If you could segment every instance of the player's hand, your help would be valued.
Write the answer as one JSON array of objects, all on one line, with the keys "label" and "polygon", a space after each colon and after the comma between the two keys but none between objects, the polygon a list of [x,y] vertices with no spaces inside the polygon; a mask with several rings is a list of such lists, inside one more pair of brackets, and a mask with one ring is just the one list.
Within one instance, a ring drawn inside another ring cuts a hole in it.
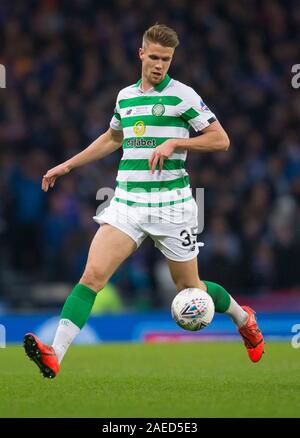
[{"label": "player's hand", "polygon": [[159,163],[159,172],[161,172],[163,167],[164,161],[164,160],[169,158],[174,152],[175,149],[177,145],[177,143],[176,139],[169,139],[160,145],[161,146],[156,147],[154,151],[149,160],[149,167],[152,174],[153,174],[156,168],[157,163]]},{"label": "player's hand", "polygon": [[71,170],[71,166],[65,163],[63,163],[51,169],[43,176],[42,181],[42,190],[45,192],[49,191],[48,190],[50,186],[51,189],[54,185],[57,178],[64,175],[68,174]]}]

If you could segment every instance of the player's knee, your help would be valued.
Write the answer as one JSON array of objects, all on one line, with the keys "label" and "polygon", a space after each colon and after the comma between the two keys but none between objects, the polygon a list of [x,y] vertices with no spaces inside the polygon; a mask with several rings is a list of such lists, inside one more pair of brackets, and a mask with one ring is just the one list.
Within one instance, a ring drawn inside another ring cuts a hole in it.
[{"label": "player's knee", "polygon": [[98,269],[95,269],[91,267],[87,268],[86,268],[80,280],[80,284],[81,283],[88,287],[97,293],[102,290],[105,286],[108,280],[105,275],[105,273]]}]

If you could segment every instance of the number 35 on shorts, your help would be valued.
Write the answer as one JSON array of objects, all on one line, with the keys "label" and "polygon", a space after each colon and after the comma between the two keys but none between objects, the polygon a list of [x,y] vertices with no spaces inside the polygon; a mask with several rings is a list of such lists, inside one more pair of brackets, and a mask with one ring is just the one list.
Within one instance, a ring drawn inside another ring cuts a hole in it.
[{"label": "number 35 on shorts", "polygon": [[182,239],[182,246],[185,247],[191,247],[197,245],[197,233],[198,229],[197,227],[193,227],[190,229],[185,229],[180,232],[180,235]]}]

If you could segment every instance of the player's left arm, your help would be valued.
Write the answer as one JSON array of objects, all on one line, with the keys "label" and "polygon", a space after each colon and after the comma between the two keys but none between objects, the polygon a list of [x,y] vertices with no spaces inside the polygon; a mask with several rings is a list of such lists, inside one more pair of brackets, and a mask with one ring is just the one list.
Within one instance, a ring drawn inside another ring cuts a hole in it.
[{"label": "player's left arm", "polygon": [[152,173],[154,173],[157,163],[159,163],[159,170],[161,171],[163,166],[164,160],[169,158],[174,152],[180,148],[188,150],[192,150],[202,152],[206,152],[225,151],[229,148],[230,142],[229,137],[219,122],[216,120],[207,127],[202,130],[202,134],[192,138],[187,138],[169,139],[156,148],[149,161],[149,166]]},{"label": "player's left arm", "polygon": [[178,148],[183,148],[188,150],[192,150],[202,152],[207,152],[224,151],[228,150],[230,145],[230,141],[228,136],[221,124],[216,120],[207,127],[203,129],[200,135],[192,138],[184,139],[175,139],[174,146],[174,150]]},{"label": "player's left arm", "polygon": [[153,174],[158,163],[160,172],[163,166],[164,160],[170,158],[173,153],[181,149],[205,152],[226,151],[229,147],[230,142],[228,136],[214,114],[204,103],[200,96],[194,90],[189,87],[185,87],[181,96],[183,100],[179,106],[179,117],[187,123],[196,131],[202,134],[192,138],[175,138],[169,139],[156,148],[149,161],[149,166]]}]

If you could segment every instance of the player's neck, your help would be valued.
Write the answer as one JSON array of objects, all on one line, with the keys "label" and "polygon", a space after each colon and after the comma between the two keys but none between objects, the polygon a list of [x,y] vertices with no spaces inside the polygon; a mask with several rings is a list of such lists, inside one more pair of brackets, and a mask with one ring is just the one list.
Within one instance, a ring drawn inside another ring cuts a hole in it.
[{"label": "player's neck", "polygon": [[148,80],[147,79],[144,75],[142,75],[142,79],[141,86],[142,91],[145,92],[149,91],[150,89],[154,87],[154,84],[153,84]]}]

